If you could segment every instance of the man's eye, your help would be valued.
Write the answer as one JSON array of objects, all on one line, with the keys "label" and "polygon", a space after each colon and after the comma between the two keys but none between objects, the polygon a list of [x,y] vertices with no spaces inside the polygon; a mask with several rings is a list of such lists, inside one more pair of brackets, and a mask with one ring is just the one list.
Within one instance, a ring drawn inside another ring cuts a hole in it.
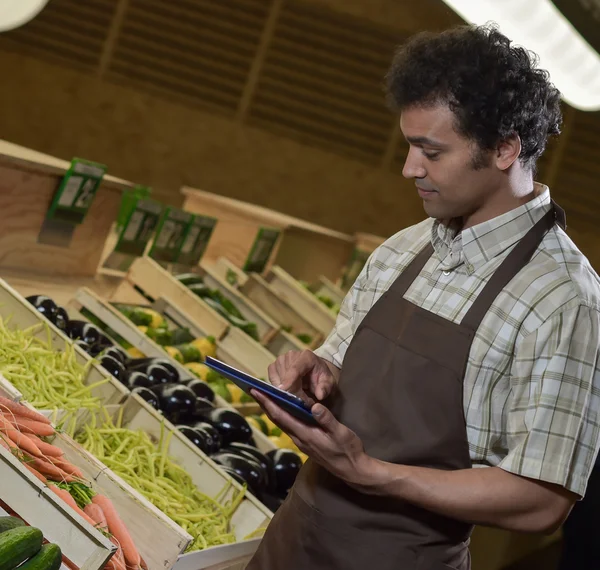
[{"label": "man's eye", "polygon": [[436,151],[430,152],[424,150],[422,151],[424,156],[431,160],[435,160],[438,158],[439,158],[440,153]]}]

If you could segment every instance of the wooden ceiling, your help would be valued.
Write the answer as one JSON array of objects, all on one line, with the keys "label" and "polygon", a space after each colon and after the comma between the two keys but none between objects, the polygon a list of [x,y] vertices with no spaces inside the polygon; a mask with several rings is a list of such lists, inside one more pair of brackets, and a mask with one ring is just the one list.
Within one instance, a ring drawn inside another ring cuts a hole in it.
[{"label": "wooden ceiling", "polygon": [[[172,0],[52,0],[38,18],[23,28],[0,35],[0,48],[45,58],[98,77],[102,81],[117,82],[193,106],[228,115],[231,119],[302,141],[399,175],[407,148],[398,133],[397,122],[385,107],[382,82],[394,48],[410,34],[424,29],[441,30],[461,20],[440,0]],[[566,206],[575,235],[586,241],[585,249],[594,261],[600,264],[600,248],[593,232],[600,222],[600,195],[596,189],[600,171],[600,114],[581,113],[565,106],[565,129],[560,139],[551,145],[539,165],[539,179],[552,187],[555,197]]]}]

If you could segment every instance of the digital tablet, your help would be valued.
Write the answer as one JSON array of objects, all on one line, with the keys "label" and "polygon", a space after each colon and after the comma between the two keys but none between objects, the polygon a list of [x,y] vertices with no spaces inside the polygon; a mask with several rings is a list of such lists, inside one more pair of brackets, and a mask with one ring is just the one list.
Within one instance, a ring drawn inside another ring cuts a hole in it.
[{"label": "digital tablet", "polygon": [[217,359],[210,357],[206,357],[205,362],[206,366],[212,369],[224,377],[230,380],[238,386],[245,392],[250,395],[250,391],[254,389],[264,394],[270,398],[289,414],[309,425],[319,425],[311,412],[311,407],[298,397],[250,375],[243,372]]}]

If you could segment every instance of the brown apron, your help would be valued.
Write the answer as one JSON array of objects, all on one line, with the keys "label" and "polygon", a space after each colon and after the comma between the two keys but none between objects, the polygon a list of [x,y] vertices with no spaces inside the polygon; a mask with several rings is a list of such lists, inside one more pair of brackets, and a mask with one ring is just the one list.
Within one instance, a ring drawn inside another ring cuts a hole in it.
[{"label": "brown apron", "polygon": [[[459,325],[419,307],[404,299],[404,295],[434,251],[430,243],[421,251],[368,313],[358,328],[345,356],[338,389],[328,404],[338,420],[357,433],[370,456],[393,463],[447,470],[470,469],[471,464],[463,406],[463,380],[473,338],[482,320],[496,297],[529,261],[546,233],[564,213],[555,205],[513,249],[487,283]],[[470,570],[469,543],[472,525],[447,518],[392,498],[367,496],[356,491],[309,459],[302,469],[287,499],[275,515],[257,552],[245,570]]]}]

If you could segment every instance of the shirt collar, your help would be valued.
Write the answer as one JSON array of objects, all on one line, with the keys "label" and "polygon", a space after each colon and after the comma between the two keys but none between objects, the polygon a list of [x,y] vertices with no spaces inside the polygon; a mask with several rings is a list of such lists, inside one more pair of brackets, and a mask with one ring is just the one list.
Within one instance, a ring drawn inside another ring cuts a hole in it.
[{"label": "shirt collar", "polygon": [[547,186],[535,182],[536,197],[525,204],[502,215],[462,231],[458,232],[457,224],[452,221],[447,225],[436,220],[432,227],[432,244],[436,253],[442,264],[442,269],[453,269],[464,263],[467,268],[468,273],[472,273],[479,267],[502,253],[522,239],[535,223],[541,219],[551,208],[550,192]]}]

